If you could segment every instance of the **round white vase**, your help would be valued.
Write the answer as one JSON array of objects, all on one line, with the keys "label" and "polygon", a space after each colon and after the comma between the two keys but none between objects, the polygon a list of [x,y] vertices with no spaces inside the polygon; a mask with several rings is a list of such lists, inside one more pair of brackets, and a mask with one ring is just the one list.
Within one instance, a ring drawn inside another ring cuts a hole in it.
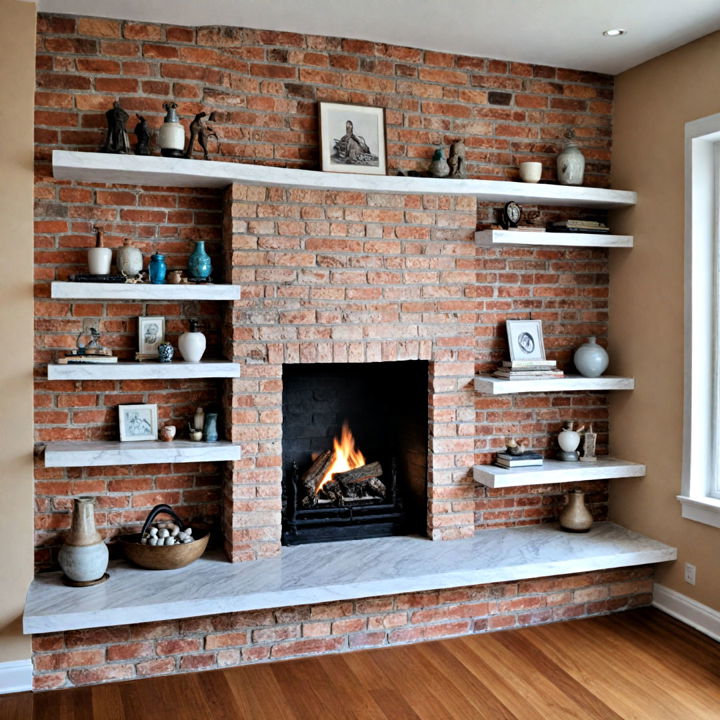
[{"label": "round white vase", "polygon": [[576,143],[572,142],[568,142],[562,151],[557,155],[557,173],[559,185],[581,185],[584,177],[585,163],[585,158]]},{"label": "round white vase", "polygon": [[196,363],[200,361],[206,349],[206,340],[205,335],[197,330],[198,323],[192,319],[190,332],[186,332],[180,335],[178,341],[178,347],[181,355],[186,362]]},{"label": "round white vase", "polygon": [[130,245],[130,241],[127,237],[122,245],[116,252],[116,264],[118,272],[132,278],[138,277],[143,267],[143,259],[141,251],[137,248]]},{"label": "round white vase", "polygon": [[601,376],[603,372],[607,369],[609,362],[608,354],[604,348],[597,343],[595,337],[589,337],[587,342],[579,347],[576,351],[573,358],[574,364],[579,373],[583,376],[592,378]]}]

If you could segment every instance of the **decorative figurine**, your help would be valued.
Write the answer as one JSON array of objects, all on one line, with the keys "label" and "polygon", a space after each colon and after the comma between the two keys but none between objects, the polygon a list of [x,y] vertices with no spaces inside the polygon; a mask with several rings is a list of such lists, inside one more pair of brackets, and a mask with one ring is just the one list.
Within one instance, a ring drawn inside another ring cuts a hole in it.
[{"label": "decorative figurine", "polygon": [[133,130],[137,140],[135,151],[137,155],[150,155],[149,147],[151,135],[146,119],[137,113],[138,122]]},{"label": "decorative figurine", "polygon": [[126,154],[130,152],[130,145],[125,125],[129,119],[129,115],[120,105],[119,101],[115,101],[112,108],[105,113],[108,125],[107,133],[105,141],[100,152]]},{"label": "decorative figurine", "polygon": [[[81,355],[85,354],[89,351],[96,352],[103,349],[99,341],[100,337],[100,333],[95,327],[91,327],[86,330],[81,331],[76,338],[77,355]],[[83,343],[83,339],[89,332],[91,339],[87,344]]]},{"label": "decorative figurine", "polygon": [[580,433],[584,430],[584,425],[575,430],[573,429],[574,425],[574,421],[566,421],[562,431],[558,435],[558,442],[560,449],[558,459],[562,461],[575,462],[579,460],[577,449],[580,443],[581,438]]},{"label": "decorative figurine", "polygon": [[[204,112],[197,113],[190,125],[190,137],[184,157],[189,159],[192,155],[193,148],[196,138],[203,152],[203,158],[208,161],[207,139],[213,137],[218,141],[218,137],[213,128],[205,124],[203,120],[208,114]],[[212,112],[207,119],[212,122],[216,120],[215,112]]]},{"label": "decorative figurine", "polygon": [[466,163],[465,158],[466,146],[462,140],[457,140],[451,144],[448,162],[450,169],[449,178],[461,179],[466,177]]},{"label": "decorative figurine", "polygon": [[429,168],[429,174],[434,177],[439,178],[446,178],[450,173],[450,167],[444,156],[442,147],[439,146],[435,151]]},{"label": "decorative figurine", "polygon": [[506,437],[506,452],[511,455],[519,456],[526,452],[527,447],[527,443],[522,443],[518,444],[516,440],[511,437]]},{"label": "decorative figurine", "polygon": [[176,110],[177,104],[173,102],[163,103],[163,107],[166,111],[166,116],[158,134],[158,143],[161,150],[161,154],[165,157],[183,157],[183,153],[185,136],[185,130],[183,126],[180,122]]},{"label": "decorative figurine", "polygon": [[591,423],[588,430],[583,434],[583,452],[580,458],[580,461],[585,462],[597,462],[596,451],[596,445],[597,433],[593,432],[593,427]]},{"label": "decorative figurine", "polygon": [[103,236],[104,230],[101,226],[93,226],[96,236],[96,247],[88,249],[88,261],[89,273],[92,275],[108,275],[110,272],[112,257],[112,250],[104,246],[104,240]]},{"label": "decorative figurine", "polygon": [[499,219],[501,227],[506,230],[517,227],[522,215],[521,207],[515,201],[509,201],[500,212],[500,216]]}]

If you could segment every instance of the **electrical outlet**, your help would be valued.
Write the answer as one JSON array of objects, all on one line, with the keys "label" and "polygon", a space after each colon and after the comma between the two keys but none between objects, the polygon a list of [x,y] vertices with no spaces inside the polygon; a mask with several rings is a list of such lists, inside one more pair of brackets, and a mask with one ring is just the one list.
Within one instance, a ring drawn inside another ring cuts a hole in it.
[{"label": "electrical outlet", "polygon": [[696,566],[689,563],[685,563],[684,568],[684,578],[685,582],[692,585],[696,585]]}]

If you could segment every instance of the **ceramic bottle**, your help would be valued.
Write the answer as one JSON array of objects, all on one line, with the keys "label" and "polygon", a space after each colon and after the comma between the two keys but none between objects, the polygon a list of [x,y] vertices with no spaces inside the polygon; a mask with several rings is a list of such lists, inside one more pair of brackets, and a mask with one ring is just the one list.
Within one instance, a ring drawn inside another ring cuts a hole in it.
[{"label": "ceramic bottle", "polygon": [[151,284],[164,284],[167,272],[167,268],[164,255],[160,253],[156,252],[151,257],[149,265],[149,275]]},{"label": "ceramic bottle", "polygon": [[96,247],[88,249],[88,263],[89,273],[93,275],[108,275],[110,272],[112,257],[112,250],[104,246],[103,229],[99,227],[95,227],[96,237]]},{"label": "ceramic bottle", "polygon": [[563,150],[557,155],[557,173],[559,185],[581,185],[584,177],[585,159],[577,144],[573,141],[568,141],[565,145]]},{"label": "ceramic bottle", "polygon": [[199,240],[196,244],[195,248],[188,261],[188,271],[191,278],[200,279],[205,279],[209,277],[212,271],[211,259],[205,250],[205,241]]},{"label": "ceramic bottle", "polygon": [[58,560],[61,568],[69,580],[76,583],[87,583],[97,581],[103,578],[108,564],[108,549],[101,536],[96,530],[94,514],[95,497],[85,497],[74,498],[74,505],[71,528],[59,553]]},{"label": "ceramic bottle", "polygon": [[567,496],[567,504],[559,516],[559,520],[561,528],[570,532],[586,532],[590,530],[593,522],[592,516],[585,505],[584,498],[585,493],[581,489],[577,488],[569,492]]},{"label": "ceramic bottle", "polygon": [[125,238],[122,246],[116,252],[116,264],[118,272],[131,278],[137,277],[143,269],[143,260],[141,251],[130,244],[129,238]]},{"label": "ceramic bottle", "polygon": [[205,416],[203,432],[204,432],[204,438],[206,442],[216,442],[218,439],[217,423],[218,413],[212,412],[208,412]]},{"label": "ceramic bottle", "polygon": [[176,110],[177,106],[175,102],[163,103],[163,107],[166,111],[166,116],[158,134],[158,143],[160,147],[162,155],[166,157],[183,157],[184,153],[185,137],[185,131],[183,126],[180,122]]},{"label": "ceramic bottle", "polygon": [[190,331],[180,335],[178,342],[178,346],[180,353],[185,361],[196,363],[200,361],[206,349],[206,339],[204,334],[198,330],[198,322],[195,320],[190,320]]},{"label": "ceramic bottle", "polygon": [[604,348],[597,343],[595,337],[589,337],[587,343],[583,344],[575,351],[573,359],[576,368],[581,375],[585,377],[599,377],[607,369],[609,361],[608,354]]}]

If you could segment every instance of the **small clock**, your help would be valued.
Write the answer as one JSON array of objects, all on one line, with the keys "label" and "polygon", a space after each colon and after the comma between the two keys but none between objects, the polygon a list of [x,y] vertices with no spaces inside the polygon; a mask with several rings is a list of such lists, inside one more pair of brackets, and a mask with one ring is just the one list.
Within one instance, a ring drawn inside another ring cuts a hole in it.
[{"label": "small clock", "polygon": [[519,205],[513,201],[508,201],[501,212],[500,225],[505,229],[513,228],[517,227],[522,214],[522,211]]}]

